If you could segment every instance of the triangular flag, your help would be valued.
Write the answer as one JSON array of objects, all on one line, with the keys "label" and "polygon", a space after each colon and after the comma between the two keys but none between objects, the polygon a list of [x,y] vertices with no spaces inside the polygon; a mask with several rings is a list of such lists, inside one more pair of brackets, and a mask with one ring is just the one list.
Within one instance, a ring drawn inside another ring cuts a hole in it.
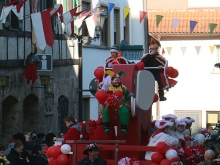
[{"label": "triangular flag", "polygon": [[210,46],[210,50],[211,54],[214,52],[215,46]]},{"label": "triangular flag", "polygon": [[186,50],[186,47],[181,47],[182,54],[184,55]]},{"label": "triangular flag", "polygon": [[166,47],[168,54],[170,55],[172,48],[173,47]]},{"label": "triangular flag", "polygon": [[124,18],[125,20],[127,16],[130,11],[130,8],[126,7],[124,7]]},{"label": "triangular flag", "polygon": [[85,13],[76,20],[75,19],[74,23],[77,28],[80,28],[84,19],[93,11],[91,10]]},{"label": "triangular flag", "polygon": [[162,51],[162,55],[165,54],[165,51],[163,47]]},{"label": "triangular flag", "polygon": [[190,33],[192,33],[195,27],[198,22],[194,21],[190,21]]},{"label": "triangular flag", "polygon": [[140,11],[140,24],[146,15],[148,13],[146,12]]},{"label": "triangular flag", "polygon": [[161,21],[164,16],[158,15],[156,15],[156,27],[158,27],[158,25],[159,25]]},{"label": "triangular flag", "polygon": [[211,36],[213,32],[217,25],[218,24],[210,23],[209,24],[210,34]]},{"label": "triangular flag", "polygon": [[94,38],[95,34],[95,26],[98,13],[99,14],[101,13],[99,12],[95,14],[85,19],[85,20],[87,27],[90,37]]},{"label": "triangular flag", "polygon": [[23,12],[24,8],[25,7],[23,7],[25,2],[28,0],[25,0],[21,2],[14,6],[13,6],[12,10],[16,16],[17,16],[19,20],[23,20],[24,18],[23,13],[24,15],[24,10]]},{"label": "triangular flag", "polygon": [[62,4],[55,4],[52,8],[50,12],[51,17],[55,16],[59,16],[58,15],[59,12],[59,15],[63,15],[63,8]]},{"label": "triangular flag", "polygon": [[201,46],[195,46],[195,47],[197,54],[198,56],[200,51]]},{"label": "triangular flag", "polygon": [[177,18],[173,18],[172,20],[173,26],[173,28],[175,31],[178,24],[180,21],[181,20]]},{"label": "triangular flag", "polygon": [[111,10],[114,8],[115,4],[108,2],[108,14],[110,14]]},{"label": "triangular flag", "polygon": [[0,21],[1,23],[5,23],[6,19],[6,18],[12,9],[14,5],[14,4],[18,2],[18,0],[15,0],[11,2],[3,5],[3,6],[0,13]]},{"label": "triangular flag", "polygon": [[92,8],[96,8],[97,4],[98,4],[99,0],[93,0],[91,1],[92,3]]}]

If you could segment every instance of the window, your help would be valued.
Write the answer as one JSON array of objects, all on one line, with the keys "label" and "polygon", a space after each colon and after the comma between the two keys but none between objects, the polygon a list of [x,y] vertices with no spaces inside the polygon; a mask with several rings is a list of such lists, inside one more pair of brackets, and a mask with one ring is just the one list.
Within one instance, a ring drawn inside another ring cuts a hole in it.
[{"label": "window", "polygon": [[129,30],[129,13],[128,15],[124,21],[124,41],[125,39],[128,43],[129,45],[130,41],[130,37],[129,33],[130,35]]},{"label": "window", "polygon": [[214,55],[214,65],[216,65],[215,70],[219,70],[220,72],[220,45],[216,45],[216,53]]},{"label": "window", "polygon": [[119,44],[120,42],[120,20],[119,22],[120,19],[119,14],[119,10],[114,10],[114,44]]},{"label": "window", "polygon": [[[109,18],[107,17],[105,20],[103,27],[103,30],[101,32],[100,41],[100,45],[105,46],[109,45],[108,44],[108,29],[109,25],[108,27],[109,22]],[[107,11],[108,11],[107,7],[105,7],[101,6],[101,10],[105,10],[103,11],[104,12],[102,13],[107,15]]]},{"label": "window", "polygon": [[[90,9],[90,3],[86,2],[82,2],[82,9],[83,13],[81,14],[83,14],[89,11]],[[88,31],[85,21],[83,21],[81,29],[82,29],[82,35],[84,36],[88,36],[88,34],[89,36]]]},{"label": "window", "polygon": [[218,111],[206,111],[206,128],[208,128],[212,133],[212,130],[216,127],[216,123],[220,120],[220,112]]}]

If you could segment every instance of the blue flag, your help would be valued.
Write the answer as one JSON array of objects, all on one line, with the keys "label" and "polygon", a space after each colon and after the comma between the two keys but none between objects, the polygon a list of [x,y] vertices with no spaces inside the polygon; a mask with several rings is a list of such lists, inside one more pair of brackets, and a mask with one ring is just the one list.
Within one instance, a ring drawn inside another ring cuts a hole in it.
[{"label": "blue flag", "polygon": [[111,10],[114,8],[115,4],[108,2],[108,14],[110,14]]}]

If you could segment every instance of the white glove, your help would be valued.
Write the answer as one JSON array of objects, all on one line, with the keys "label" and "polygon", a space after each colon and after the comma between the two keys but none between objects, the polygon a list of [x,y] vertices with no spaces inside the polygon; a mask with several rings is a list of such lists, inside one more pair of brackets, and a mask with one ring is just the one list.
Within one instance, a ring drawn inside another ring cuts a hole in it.
[{"label": "white glove", "polygon": [[111,68],[115,65],[111,63],[108,63],[108,67]]}]

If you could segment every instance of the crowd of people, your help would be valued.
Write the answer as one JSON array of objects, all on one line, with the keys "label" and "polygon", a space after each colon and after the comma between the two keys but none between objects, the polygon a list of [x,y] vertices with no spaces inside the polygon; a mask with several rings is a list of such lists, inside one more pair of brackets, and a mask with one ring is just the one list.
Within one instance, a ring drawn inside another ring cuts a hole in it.
[{"label": "crowd of people", "polygon": [[[176,115],[170,114],[166,114],[168,115],[163,115],[161,120],[152,120],[151,132],[152,134],[149,140],[148,146],[156,146],[159,142],[163,142],[167,144],[171,148],[176,150],[178,154],[178,159],[180,164],[186,165],[190,164],[191,165],[213,165],[220,164],[220,160],[219,153],[220,155],[219,141],[220,143],[218,132],[219,134],[219,121],[216,125],[212,134],[211,135],[209,130],[205,128],[202,128],[199,135],[204,137],[204,141],[201,145],[196,138],[192,136],[191,132],[192,128],[191,127],[193,122],[196,120],[190,117],[185,117],[178,120]],[[145,155],[145,160],[151,160],[151,157],[154,152],[147,151]],[[192,146],[193,141],[198,142]]]}]

